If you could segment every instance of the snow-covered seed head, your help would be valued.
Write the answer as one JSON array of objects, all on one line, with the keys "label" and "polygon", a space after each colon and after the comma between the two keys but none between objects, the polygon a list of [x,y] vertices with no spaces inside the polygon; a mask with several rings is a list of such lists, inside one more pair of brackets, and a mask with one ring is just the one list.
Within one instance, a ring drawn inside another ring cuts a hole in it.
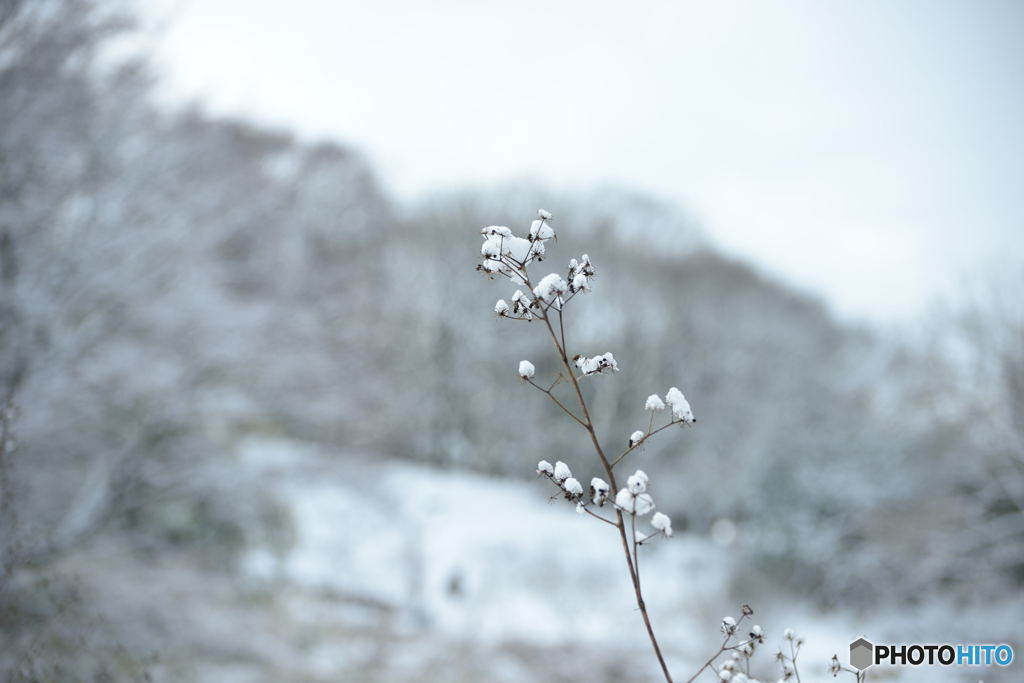
[{"label": "snow-covered seed head", "polygon": [[594,270],[590,260],[588,254],[583,254],[580,260],[579,267],[579,271],[588,277],[593,277],[594,273]]},{"label": "snow-covered seed head", "polygon": [[521,378],[526,379],[530,379],[534,377],[535,373],[535,367],[529,360],[521,360],[519,366],[518,371]]},{"label": "snow-covered seed head", "polygon": [[552,226],[547,222],[548,218],[540,217],[533,221],[530,228],[529,234],[530,240],[546,240],[554,237],[555,233]]},{"label": "snow-covered seed head", "polygon": [[616,372],[619,370],[616,360],[611,352],[607,352],[600,357],[599,358],[599,364],[602,369],[610,369]]},{"label": "snow-covered seed head", "polygon": [[730,616],[727,616],[722,619],[720,630],[727,636],[731,636],[735,634],[737,627],[736,619]]},{"label": "snow-covered seed head", "polygon": [[610,488],[609,484],[602,479],[597,477],[591,479],[590,488],[590,492],[593,503],[599,506],[603,506],[607,498]]},{"label": "snow-covered seed head", "polygon": [[640,442],[644,437],[644,431],[637,430],[632,433],[629,439],[629,446],[633,447],[640,443]]},{"label": "snow-covered seed head", "polygon": [[510,238],[513,234],[510,228],[503,226],[491,225],[493,226],[487,226],[481,229],[481,235],[484,237],[485,241],[489,238],[494,237],[499,237]]},{"label": "snow-covered seed head", "polygon": [[601,373],[607,371],[614,372],[618,372],[619,368],[615,359],[611,352],[605,352],[607,353],[589,358],[579,355],[573,358],[577,368],[581,369],[584,375],[589,375]]},{"label": "snow-covered seed head", "polygon": [[749,635],[752,640],[759,643],[763,643],[764,637],[764,633],[762,627],[756,624],[751,628]]},{"label": "snow-covered seed head", "polygon": [[718,673],[718,678],[722,681],[731,681],[732,677],[732,671],[728,669],[722,668]]},{"label": "snow-covered seed head", "polygon": [[504,316],[508,314],[509,310],[509,306],[505,300],[499,299],[494,306],[494,310],[496,314],[500,316]]},{"label": "snow-covered seed head", "polygon": [[647,474],[642,470],[638,470],[627,479],[627,486],[630,492],[635,495],[645,492],[647,484],[649,480]]},{"label": "snow-covered seed head", "polygon": [[556,461],[553,476],[560,483],[573,476],[570,469],[563,461]]},{"label": "snow-covered seed head", "polygon": [[543,241],[538,240],[534,242],[530,248],[530,257],[538,261],[542,261],[546,250],[545,246]]},{"label": "snow-covered seed head", "polygon": [[557,298],[562,296],[566,293],[568,285],[557,273],[550,273],[542,278],[538,284],[533,290],[535,298],[548,303],[552,302]]},{"label": "snow-covered seed head", "polygon": [[623,488],[618,493],[615,500],[616,506],[625,512],[642,516],[650,512],[656,507],[652,497],[646,493],[634,494],[627,488]]},{"label": "snow-covered seed head", "polygon": [[548,211],[543,209],[538,209],[538,218],[545,220],[549,220],[552,218],[552,214]]},{"label": "snow-covered seed head", "polygon": [[751,616],[754,612],[752,608],[749,604],[743,604],[741,607],[741,611],[744,616]]},{"label": "snow-covered seed head", "polygon": [[657,512],[652,516],[651,523],[652,527],[662,532],[667,537],[671,537],[673,534],[671,519],[663,513]]},{"label": "snow-covered seed head", "polygon": [[784,639],[787,640],[791,641],[794,639],[795,635],[792,629],[791,629],[786,628],[784,632]]},{"label": "snow-covered seed head", "polygon": [[536,471],[538,475],[545,474],[549,476],[552,476],[554,472],[552,465],[548,461],[544,460],[540,460],[537,465]]},{"label": "snow-covered seed head", "polygon": [[660,412],[665,409],[665,405],[661,398],[657,395],[652,394],[647,399],[645,405],[645,411]]},{"label": "snow-covered seed head", "polygon": [[581,273],[573,275],[570,281],[570,292],[574,293],[579,292],[587,292],[591,291],[588,278]]},{"label": "snow-covered seed head", "polygon": [[563,483],[563,487],[566,492],[570,496],[575,498],[581,496],[583,492],[583,488],[578,480],[572,477],[568,477]]},{"label": "snow-covered seed head", "polygon": [[690,405],[683,394],[675,387],[671,387],[666,396],[665,401],[672,409],[673,415],[673,419],[678,420],[685,424],[692,424],[695,420]]},{"label": "snow-covered seed head", "polygon": [[635,511],[637,515],[642,516],[646,515],[655,509],[655,504],[652,497],[648,493],[643,493],[636,496],[634,502]]}]

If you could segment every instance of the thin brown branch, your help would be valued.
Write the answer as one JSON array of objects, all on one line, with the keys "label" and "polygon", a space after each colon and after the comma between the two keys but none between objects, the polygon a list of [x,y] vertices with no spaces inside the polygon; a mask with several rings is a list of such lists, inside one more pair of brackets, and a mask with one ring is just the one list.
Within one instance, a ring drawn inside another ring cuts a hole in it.
[{"label": "thin brown branch", "polygon": [[548,389],[546,389],[537,384],[530,379],[524,378],[529,384],[543,393],[568,415],[582,426],[586,427],[587,425],[575,414],[570,410]]},{"label": "thin brown branch", "polygon": [[[613,469],[599,441],[586,401],[568,358],[564,327],[564,305],[576,296],[575,292],[563,300],[556,296],[550,303],[542,302],[537,307],[539,317],[543,322],[556,349],[566,375],[575,393],[582,416],[578,416],[567,408],[549,391],[531,381],[530,384],[546,394],[587,431],[595,451],[608,479],[612,491],[618,490]],[[616,509],[616,520],[612,523],[618,531],[630,579],[634,589],[635,598],[653,649],[667,683],[674,683],[654,632],[642,593],[639,575],[627,535],[626,525],[621,510]],[[526,287],[532,289],[526,263],[507,264]],[[558,301],[559,331],[555,331],[549,313]],[[634,540],[635,544],[635,516],[633,516]]]},{"label": "thin brown branch", "polygon": [[672,421],[647,434],[635,444],[626,449],[623,453],[616,457],[611,463],[611,467],[615,467],[620,462],[630,453],[638,448],[646,442],[649,438],[662,431],[674,425],[679,424],[678,420],[672,420]]},{"label": "thin brown branch", "polygon": [[735,630],[731,633],[727,634],[720,647],[685,683],[692,683],[707,669],[713,664],[715,660],[725,652],[737,649],[753,641],[752,639],[730,646],[728,644],[738,631],[740,625],[746,617],[746,614],[741,614],[740,618],[736,621]]}]

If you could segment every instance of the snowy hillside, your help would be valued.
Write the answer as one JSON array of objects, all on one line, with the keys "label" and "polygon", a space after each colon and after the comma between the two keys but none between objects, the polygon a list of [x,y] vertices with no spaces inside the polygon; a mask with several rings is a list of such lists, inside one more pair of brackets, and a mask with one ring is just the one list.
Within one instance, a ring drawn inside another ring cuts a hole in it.
[{"label": "snowy hillside", "polygon": [[[60,563],[59,572],[77,577],[82,600],[99,608],[104,634],[135,652],[160,652],[148,669],[155,680],[238,681],[255,680],[412,681],[431,671],[436,681],[649,681],[656,677],[612,530],[576,512],[563,501],[546,502],[548,487],[361,457],[336,458],[305,444],[265,438],[242,441],[232,459],[233,483],[223,496],[246,501],[275,500],[290,520],[287,544],[253,544],[242,554],[238,573],[196,561],[189,554],[146,556],[110,537]],[[730,552],[705,538],[679,533],[672,540],[655,544],[641,556],[645,590],[673,670],[692,673],[718,647],[718,621],[737,610],[739,600],[751,600],[767,633],[765,650],[756,657],[754,672],[773,679],[779,672],[771,656],[789,626],[808,637],[800,668],[803,681],[827,681],[827,659],[859,632],[908,631],[900,622],[918,623],[921,615],[875,615],[870,622],[848,616],[825,616],[797,600],[765,597],[755,588],[736,588]],[[900,681],[924,680],[905,670]],[[146,585],[147,591],[122,591],[129,585]]]}]

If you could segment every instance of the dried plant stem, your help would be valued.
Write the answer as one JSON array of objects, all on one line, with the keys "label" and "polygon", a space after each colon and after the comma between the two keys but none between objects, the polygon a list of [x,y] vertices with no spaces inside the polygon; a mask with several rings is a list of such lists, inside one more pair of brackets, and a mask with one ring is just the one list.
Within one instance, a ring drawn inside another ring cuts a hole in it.
[{"label": "dried plant stem", "polygon": [[[735,633],[727,634],[720,647],[685,683],[692,683],[707,669],[712,666],[714,662],[719,656],[728,651],[736,650],[752,642],[753,639],[743,641],[731,646],[729,644]],[[747,615],[742,613],[735,625],[736,632],[739,632],[739,627]]]},{"label": "dried plant stem", "polygon": [[[613,468],[625,454],[616,459],[615,463],[609,462],[601,445],[578,381],[567,357],[563,316],[563,310],[558,307],[558,332],[553,326],[550,314],[551,307],[541,309],[540,316],[558,353],[560,360],[578,401],[582,419],[563,406],[550,392],[534,384],[543,391],[587,431],[595,451],[607,476],[612,492],[618,490]],[[634,551],[630,552],[630,543],[622,511],[616,508],[616,518],[614,524],[618,530],[638,609],[641,615],[653,649],[667,683],[672,683],[672,678],[654,632],[642,592],[637,562],[635,536],[635,517],[633,518],[634,528]],[[533,288],[528,278],[524,278],[526,286]]]}]

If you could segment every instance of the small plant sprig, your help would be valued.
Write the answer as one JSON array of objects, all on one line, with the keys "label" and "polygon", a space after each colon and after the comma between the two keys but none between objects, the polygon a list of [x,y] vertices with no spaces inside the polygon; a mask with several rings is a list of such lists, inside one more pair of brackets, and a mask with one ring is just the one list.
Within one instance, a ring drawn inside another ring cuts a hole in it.
[{"label": "small plant sprig", "polygon": [[[726,681],[730,683],[769,683],[765,680],[753,677],[751,673],[751,661],[761,645],[765,642],[766,634],[760,625],[754,624],[747,629],[743,627],[743,622],[754,613],[749,605],[742,605],[739,620],[729,615],[721,620],[720,631],[725,636],[719,648],[685,683],[693,683],[705,672],[718,681]],[[776,652],[774,657],[780,668],[780,677],[774,683],[783,683],[790,681],[797,683],[801,681],[797,661],[805,640],[787,628],[783,634],[783,643]],[[865,673],[840,664],[838,656],[833,654],[828,670],[834,677],[844,671],[853,674],[857,683],[865,683]]]},{"label": "small plant sprig", "polygon": [[[549,212],[540,209],[526,237],[517,237],[507,226],[489,226],[482,229],[481,263],[476,268],[491,278],[504,277],[518,287],[509,300],[499,299],[493,308],[502,319],[541,323],[554,346],[561,368],[549,383],[537,383],[535,366],[528,360],[521,361],[517,370],[521,379],[542,393],[586,432],[601,468],[601,476],[592,477],[587,494],[565,463],[559,461],[552,465],[544,459],[537,463],[536,472],[557,487],[556,497],[561,497],[576,505],[576,509],[614,528],[619,538],[638,608],[655,655],[667,682],[673,681],[654,632],[643,595],[639,563],[641,546],[657,538],[670,538],[673,532],[670,518],[662,512],[653,513],[650,523],[654,531],[648,534],[638,529],[638,518],[654,512],[656,502],[648,491],[649,477],[642,469],[627,477],[625,487],[618,487],[615,468],[655,435],[671,427],[692,425],[695,420],[688,401],[679,389],[672,387],[664,397],[650,395],[643,408],[650,413],[646,432],[637,429],[628,438],[628,447],[619,455],[610,457],[602,446],[580,383],[589,378],[619,372],[618,364],[611,351],[589,357],[580,352],[570,356],[565,330],[566,306],[578,296],[590,292],[595,270],[587,253],[570,260],[565,276],[552,272],[535,281],[528,271],[530,264],[544,260],[547,243],[555,237]],[[666,411],[670,407],[664,423],[655,428],[656,416]]]},{"label": "small plant sprig", "polygon": [[866,679],[866,671],[859,671],[849,666],[842,665],[839,660],[837,655],[835,653],[830,661],[829,671],[834,677],[838,677],[840,672],[848,672],[853,675],[857,683],[863,683]]},{"label": "small plant sprig", "polygon": [[[741,608],[741,616],[737,619],[729,615],[722,619],[720,630],[725,637],[718,650],[688,679],[687,683],[693,683],[706,669],[714,672],[720,681],[756,681],[750,678],[750,661],[758,647],[764,643],[764,632],[761,626],[756,624],[752,625],[746,638],[741,638],[743,621],[753,615],[753,609],[745,603]],[[716,662],[728,652],[729,656],[721,665]]]}]

